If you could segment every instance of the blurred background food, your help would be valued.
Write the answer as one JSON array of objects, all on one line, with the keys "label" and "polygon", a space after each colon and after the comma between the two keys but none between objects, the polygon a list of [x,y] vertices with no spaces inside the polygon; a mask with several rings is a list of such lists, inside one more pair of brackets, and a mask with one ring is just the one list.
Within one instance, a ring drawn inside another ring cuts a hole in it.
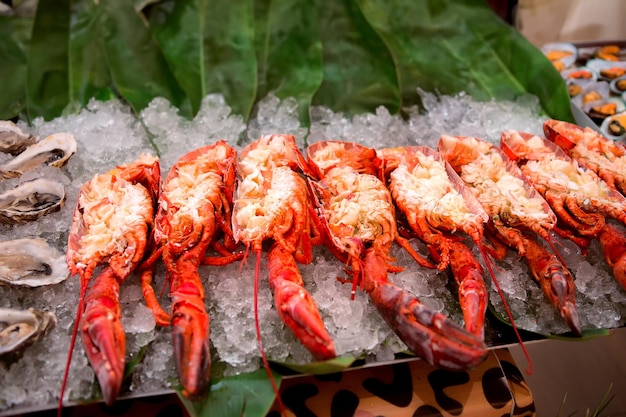
[{"label": "blurred background food", "polygon": [[559,41],[585,41],[626,39],[626,26],[623,21],[626,14],[626,3],[622,0],[490,0],[489,2],[499,15],[511,23],[530,41],[538,47],[545,43]]}]

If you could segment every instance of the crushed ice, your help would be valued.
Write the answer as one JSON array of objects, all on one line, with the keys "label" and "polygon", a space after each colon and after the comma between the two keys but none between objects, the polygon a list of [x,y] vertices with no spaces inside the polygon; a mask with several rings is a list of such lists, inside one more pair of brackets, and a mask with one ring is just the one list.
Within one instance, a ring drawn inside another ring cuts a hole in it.
[{"label": "crushed ice", "polygon": [[[515,102],[478,102],[464,94],[440,97],[419,91],[427,112],[407,108],[405,120],[381,107],[373,114],[363,114],[350,118],[325,108],[312,108],[310,130],[302,128],[298,121],[296,100],[281,100],[271,94],[260,102],[253,119],[246,126],[242,117],[233,114],[222,96],[212,95],[206,97],[197,116],[191,121],[181,117],[177,109],[163,99],[156,99],[136,117],[128,107],[118,101],[99,102],[94,100],[80,113],[47,121],[36,119],[31,126],[19,123],[22,130],[42,137],[60,131],[74,133],[80,148],[63,169],[47,167],[18,179],[0,182],[3,191],[33,176],[54,177],[65,184],[68,198],[61,212],[48,215],[37,222],[16,226],[0,225],[3,239],[40,236],[65,251],[72,214],[80,186],[96,174],[106,172],[116,165],[130,162],[143,152],[160,154],[163,177],[177,159],[187,152],[222,138],[238,148],[266,133],[292,133],[301,145],[327,139],[356,141],[372,147],[418,144],[435,147],[440,134],[475,136],[497,143],[501,130],[514,129],[540,134],[543,120],[536,97],[524,97]],[[31,289],[0,287],[0,307],[35,308],[54,311],[59,321],[57,326],[46,338],[27,349],[19,361],[0,366],[0,410],[20,406],[55,406],[59,392],[79,293],[78,277],[72,277],[59,285]],[[335,341],[338,355],[367,355],[368,360],[385,361],[407,348],[380,317],[363,292],[358,292],[355,302],[350,300],[350,285],[340,283],[336,278],[345,277],[342,265],[323,248],[315,248],[313,264],[300,266],[306,286],[318,303],[323,320]],[[221,268],[201,267],[210,317],[214,368],[226,375],[252,371],[261,366],[253,322],[252,287],[254,260],[249,260]],[[150,311],[141,303],[141,291],[137,277],[132,276],[122,287],[123,322],[128,334],[127,356],[133,358],[145,349],[145,355],[132,375],[130,393],[149,393],[169,388],[176,374],[168,330],[156,327]],[[584,260],[575,244],[557,239],[559,248],[576,278],[579,308],[584,328],[610,328],[624,325],[626,295],[613,279],[597,244],[590,246],[589,256]],[[517,255],[510,252],[506,259],[497,263],[496,273],[520,328],[545,333],[562,333],[568,330],[545,299]],[[390,276],[392,281],[418,295],[424,303],[462,324],[463,319],[454,288],[446,275],[421,268],[402,250],[394,248],[392,254],[406,271]],[[262,280],[259,296],[261,331],[266,352],[273,360],[301,363],[309,362],[312,358],[281,322],[272,304],[272,296],[266,280]],[[89,399],[97,384],[79,341],[75,348],[68,384],[67,399]],[[159,295],[164,284],[164,269],[161,265],[156,275],[155,290]],[[503,315],[501,302],[492,286],[490,297],[492,304]],[[413,246],[425,256],[425,248],[418,242],[412,241]],[[164,308],[169,309],[169,299],[161,297]]]}]

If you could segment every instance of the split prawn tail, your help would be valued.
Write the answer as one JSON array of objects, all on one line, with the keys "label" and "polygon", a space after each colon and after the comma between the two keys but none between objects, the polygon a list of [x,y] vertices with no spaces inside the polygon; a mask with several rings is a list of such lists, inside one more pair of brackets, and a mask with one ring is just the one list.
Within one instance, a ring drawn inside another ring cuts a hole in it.
[{"label": "split prawn tail", "polygon": [[606,262],[612,269],[615,280],[620,284],[622,288],[626,289],[626,235],[619,229],[613,225],[607,224],[599,234],[598,239],[602,248]]},{"label": "split prawn tail", "polygon": [[311,353],[316,360],[325,360],[335,358],[336,354],[334,343],[325,327],[317,306],[314,300],[304,287],[304,283],[297,267],[294,257],[276,242],[269,251],[268,256],[269,283],[274,293],[274,302],[280,318],[291,330],[296,337]]},{"label": "split prawn tail", "polygon": [[187,398],[193,399],[201,397],[205,394],[209,384],[211,365],[211,360],[209,343],[210,331],[210,321],[205,305],[203,288],[195,262],[188,260],[180,260],[177,264],[177,270],[171,273],[171,284],[170,296],[172,301],[171,308],[171,332],[178,377],[182,387],[182,393]]},{"label": "split prawn tail", "polygon": [[554,119],[550,119],[544,122],[543,129],[544,133],[547,139],[553,142],[563,149],[568,152],[572,149],[583,136],[584,132],[583,128],[577,125],[567,122]]},{"label": "split prawn tail", "polygon": [[450,267],[454,278],[458,286],[458,295],[463,314],[466,329],[473,334],[484,340],[484,329],[485,317],[488,300],[488,293],[483,276],[484,272],[482,267],[478,261],[467,246],[461,242],[451,241],[449,245]]},{"label": "split prawn tail", "polygon": [[486,359],[488,351],[484,340],[455,323],[443,315],[422,304],[415,295],[387,281],[387,265],[383,258],[376,254],[375,249],[371,248],[366,251],[364,262],[362,286],[369,295],[370,299],[384,319],[411,351],[428,362],[429,364],[452,370],[463,370],[476,367]]},{"label": "split prawn tail", "polygon": [[533,239],[525,238],[526,253],[525,258],[532,274],[535,280],[541,287],[545,296],[559,313],[561,317],[572,331],[578,336],[582,336],[580,321],[576,305],[574,280],[571,274],[562,261],[560,257],[549,251]]},{"label": "split prawn tail", "polygon": [[86,355],[97,377],[105,403],[110,406],[115,402],[119,394],[124,376],[125,362],[125,334],[121,322],[121,311],[119,295],[120,291],[120,283],[112,267],[107,267],[95,278],[85,302],[85,310],[79,323],[82,340]]}]

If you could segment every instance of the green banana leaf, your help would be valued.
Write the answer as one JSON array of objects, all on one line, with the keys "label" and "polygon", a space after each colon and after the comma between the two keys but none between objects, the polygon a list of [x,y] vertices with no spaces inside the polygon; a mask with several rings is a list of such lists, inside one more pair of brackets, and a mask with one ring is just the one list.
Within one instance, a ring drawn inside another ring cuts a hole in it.
[{"label": "green banana leaf", "polygon": [[306,364],[300,364],[284,362],[277,363],[278,366],[286,368],[296,372],[314,375],[320,375],[343,371],[354,363],[357,358],[349,356],[344,356],[322,361],[313,362]]},{"label": "green banana leaf", "polygon": [[180,110],[180,115],[191,117],[191,107],[189,99],[171,71],[163,53],[156,42],[143,16],[136,12],[132,4],[123,0],[107,0],[98,2],[98,6],[101,10],[100,23],[100,35],[102,39],[113,82],[117,91],[131,106],[137,113],[147,106],[154,97],[165,97]]},{"label": "green banana leaf", "polygon": [[70,13],[70,0],[39,0],[30,41],[25,89],[26,89],[27,104],[26,111],[30,119],[40,116],[47,118],[60,115],[69,102],[69,89],[68,44]]},{"label": "green banana leaf", "polygon": [[103,101],[115,97],[112,87],[112,80],[107,63],[105,50],[99,34],[100,8],[90,0],[73,1],[70,20],[69,37],[69,49],[68,53],[69,63],[69,101],[84,107],[92,97]]},{"label": "green banana leaf", "polygon": [[373,111],[378,106],[386,106],[393,115],[400,110],[401,104],[397,76],[393,60],[387,48],[368,23],[353,0],[340,0],[335,2],[317,3],[318,25],[323,47],[322,52],[324,76],[322,84],[313,99],[313,104],[325,106],[348,114],[356,114]]},{"label": "green banana leaf", "polygon": [[465,92],[478,99],[509,99],[528,94],[537,95],[547,116],[573,122],[568,94],[562,78],[542,53],[489,8],[485,0],[406,0],[392,3],[384,0],[248,0],[239,2],[198,0],[151,0],[128,2],[120,0],[40,0],[34,18],[1,15],[0,38],[0,74],[12,81],[0,97],[0,114],[4,118],[57,117],[64,111],[76,111],[93,97],[100,99],[120,97],[138,113],[156,97],[165,97],[188,118],[197,112],[204,95],[220,92],[235,112],[248,119],[256,103],[272,92],[280,98],[294,97],[298,102],[301,125],[308,126],[310,105],[321,105],[349,114],[372,112],[383,104],[393,115],[410,105],[420,104],[417,89],[444,94]]},{"label": "green banana leaf", "polygon": [[[209,394],[202,401],[192,401],[184,397],[180,387],[176,387],[176,392],[190,415],[196,417],[226,417],[241,416],[252,417],[256,416],[262,417],[267,414],[275,399],[275,394],[266,372],[263,368],[254,372],[228,377],[212,382]],[[274,379],[278,387],[282,378],[279,374],[274,373]]]},{"label": "green banana leaf", "polygon": [[0,16],[0,54],[2,65],[0,65],[0,78],[3,82],[2,93],[0,96],[0,119],[9,119],[23,111],[26,107],[26,88],[25,90],[29,46],[33,22],[33,19],[25,17],[14,17]]},{"label": "green banana leaf", "polygon": [[190,100],[194,115],[198,112],[202,100],[207,94],[217,92],[222,93],[234,112],[248,117],[256,96],[256,57],[254,43],[254,12],[252,0],[229,2],[218,2],[203,0],[165,0],[148,9],[147,14],[151,29],[162,48],[168,63]]},{"label": "green banana leaf", "polygon": [[[213,381],[209,392],[205,398],[198,400],[190,400],[184,397],[180,386],[175,388],[176,392],[190,415],[196,417],[210,416],[221,417],[243,416],[252,417],[264,417],[275,400],[275,395],[267,373],[263,368],[251,373],[220,378]],[[352,357],[340,357],[331,360],[315,362],[304,364],[276,363],[279,367],[283,367],[299,373],[318,374],[325,374],[343,371],[353,364],[356,358]],[[282,378],[280,373],[273,371],[274,379],[278,387]]]},{"label": "green banana leaf", "polygon": [[[35,17],[0,16],[0,79],[4,80],[0,102],[0,118],[50,119],[86,105],[91,98],[106,100],[114,97],[123,99],[138,113],[156,97],[165,97],[187,118],[196,114],[205,95],[220,92],[234,111],[248,120],[256,103],[272,92],[280,98],[294,97],[298,100],[301,124],[307,127],[311,105],[322,105],[351,115],[373,111],[382,104],[394,115],[409,105],[420,104],[417,89],[449,95],[463,91],[479,99],[510,99],[530,93],[537,96],[547,116],[573,122],[568,92],[562,78],[542,53],[496,15],[483,0],[407,0],[391,2],[384,0],[251,0],[240,1],[176,0],[39,0]],[[215,380],[205,401],[183,401],[191,415],[265,415],[275,396],[264,369],[254,373]],[[351,365],[352,358],[342,358],[324,363],[304,366],[281,364],[297,372],[318,373],[334,372]]]},{"label": "green banana leaf", "polygon": [[366,18],[386,44],[395,62],[404,106],[419,104],[415,92],[418,87],[424,90],[444,94],[453,94],[464,90],[477,99],[511,99],[526,92],[537,95],[545,112],[557,119],[571,120],[572,116],[565,85],[557,71],[542,54],[513,28],[498,18],[484,2],[472,0],[435,0],[392,2],[384,0],[355,0]]},{"label": "green banana leaf", "polygon": [[319,87],[323,79],[322,56],[322,46],[317,30],[314,0],[270,0],[261,7],[257,8],[256,12],[258,33],[257,54],[262,72],[259,72],[259,99],[272,92],[281,99],[292,97],[296,98],[302,124],[309,125],[309,119],[308,112],[313,96]]}]

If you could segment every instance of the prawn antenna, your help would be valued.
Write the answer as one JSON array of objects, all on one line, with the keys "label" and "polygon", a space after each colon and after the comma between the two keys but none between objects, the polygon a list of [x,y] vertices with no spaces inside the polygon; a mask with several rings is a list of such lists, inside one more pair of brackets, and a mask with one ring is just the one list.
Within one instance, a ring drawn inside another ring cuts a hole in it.
[{"label": "prawn antenna", "polygon": [[272,373],[263,347],[260,329],[258,304],[259,280],[261,261],[261,249],[256,249],[256,260],[254,284],[254,319],[258,345],[263,363],[265,369],[275,394],[277,403],[279,407],[281,415],[285,415],[285,407],[281,399],[278,387]]},{"label": "prawn antenna", "polygon": [[503,303],[503,305],[514,332],[518,340],[523,353],[528,364],[528,368],[524,371],[528,375],[533,375],[533,366],[532,361],[516,325],[514,321],[512,313],[505,298],[503,291],[502,291],[494,272],[492,268],[491,259],[487,255],[487,254],[482,246],[479,246],[479,249],[491,276],[492,280]]}]

